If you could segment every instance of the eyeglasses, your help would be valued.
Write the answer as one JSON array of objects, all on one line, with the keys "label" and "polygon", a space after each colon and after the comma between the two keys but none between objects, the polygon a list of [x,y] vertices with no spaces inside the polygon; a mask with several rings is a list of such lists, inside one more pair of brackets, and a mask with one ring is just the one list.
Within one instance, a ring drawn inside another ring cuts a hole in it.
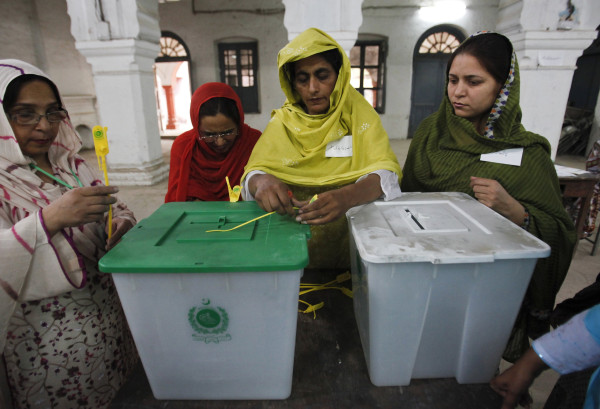
[{"label": "eyeglasses", "polygon": [[39,123],[42,117],[45,117],[48,122],[52,124],[61,122],[68,117],[68,112],[61,108],[61,109],[41,115],[31,111],[22,111],[10,114],[10,118],[18,124],[21,125],[35,125]]},{"label": "eyeglasses", "polygon": [[233,137],[237,136],[237,132],[236,128],[233,128],[220,133],[213,133],[209,132],[199,131],[199,135],[201,139],[207,142],[213,142],[219,138],[219,137],[223,139],[231,139],[231,137]]}]

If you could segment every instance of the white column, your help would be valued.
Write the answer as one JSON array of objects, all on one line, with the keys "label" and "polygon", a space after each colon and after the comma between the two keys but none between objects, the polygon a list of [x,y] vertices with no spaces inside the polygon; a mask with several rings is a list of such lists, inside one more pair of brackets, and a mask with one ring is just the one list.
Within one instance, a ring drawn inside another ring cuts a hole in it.
[{"label": "white column", "polygon": [[109,152],[107,159],[110,183],[117,185],[152,185],[162,180],[168,176],[168,167],[162,157],[155,98],[153,65],[159,49],[160,30],[158,24],[158,0],[67,0],[68,10],[71,20],[71,31],[76,41],[76,47],[92,66],[99,114],[101,125],[108,127]]},{"label": "white column", "polygon": [[282,0],[285,7],[284,24],[288,32],[288,41],[290,41],[306,29],[313,27],[323,30],[336,40],[345,51],[348,56],[355,43],[358,35],[358,30],[362,22],[362,11],[361,7],[363,0]]},{"label": "white column", "polygon": [[551,158],[555,158],[573,75],[577,59],[597,36],[595,29],[598,22],[588,16],[600,16],[600,2],[596,0],[587,0],[573,1],[576,7],[576,14],[567,22],[563,21],[566,2],[554,0],[500,0],[497,31],[503,33],[512,41],[519,60],[521,79],[521,106],[523,113],[522,123],[527,130],[540,134],[548,139],[552,148]]}]

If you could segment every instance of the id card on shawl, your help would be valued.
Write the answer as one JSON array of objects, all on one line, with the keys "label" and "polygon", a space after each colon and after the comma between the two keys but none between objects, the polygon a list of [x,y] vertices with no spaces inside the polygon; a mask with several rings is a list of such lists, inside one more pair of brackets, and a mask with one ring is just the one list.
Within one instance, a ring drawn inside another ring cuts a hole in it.
[{"label": "id card on shawl", "polygon": [[485,154],[481,154],[480,160],[482,161],[491,162],[510,165],[516,166],[520,166],[524,149],[522,148],[513,148],[500,151],[492,153]]},{"label": "id card on shawl", "polygon": [[327,157],[352,157],[352,135],[347,135],[342,138],[338,140],[333,141],[327,144],[325,155]]}]

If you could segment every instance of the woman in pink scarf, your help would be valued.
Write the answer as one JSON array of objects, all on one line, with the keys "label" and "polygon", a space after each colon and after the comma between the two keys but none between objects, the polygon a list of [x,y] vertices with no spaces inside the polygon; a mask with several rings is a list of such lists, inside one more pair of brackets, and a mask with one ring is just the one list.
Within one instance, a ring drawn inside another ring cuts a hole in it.
[{"label": "woman in pink scarf", "polygon": [[[0,258],[2,262],[0,273],[0,349],[3,353],[14,408],[106,408],[126,378],[138,358],[110,275],[100,274],[97,269],[98,260],[135,222],[132,212],[110,195],[119,191],[113,187],[104,186],[78,154],[82,142],[72,127],[55,85],[37,68],[18,60],[0,60],[0,96],[3,108],[0,118]],[[112,238],[107,241],[105,215],[109,204],[113,204]]]}]

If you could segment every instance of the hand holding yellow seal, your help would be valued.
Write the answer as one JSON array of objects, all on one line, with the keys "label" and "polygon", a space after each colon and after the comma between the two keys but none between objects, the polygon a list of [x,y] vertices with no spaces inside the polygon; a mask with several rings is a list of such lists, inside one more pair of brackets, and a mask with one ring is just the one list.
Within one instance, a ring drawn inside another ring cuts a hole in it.
[{"label": "hand holding yellow seal", "polygon": [[[109,152],[107,136],[106,137],[107,127],[95,126],[92,131],[95,150],[98,160],[99,169],[103,171],[105,181],[105,185],[108,186],[109,184],[107,173],[106,156]],[[107,222],[108,226],[108,238],[110,238],[112,234],[112,206],[109,204],[108,218]]]}]

